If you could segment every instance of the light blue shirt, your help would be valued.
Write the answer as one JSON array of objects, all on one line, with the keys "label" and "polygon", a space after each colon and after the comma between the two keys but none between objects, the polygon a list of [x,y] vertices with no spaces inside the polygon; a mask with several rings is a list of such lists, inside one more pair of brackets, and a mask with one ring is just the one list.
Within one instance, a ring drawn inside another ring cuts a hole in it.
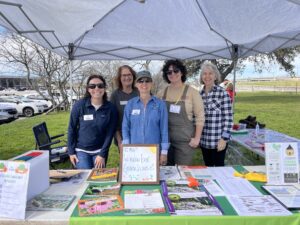
[{"label": "light blue shirt", "polygon": [[128,101],[124,111],[124,115],[122,125],[123,144],[159,144],[160,146],[161,154],[167,154],[169,146],[168,127],[168,115],[167,108],[165,102],[153,96],[152,96],[145,108],[143,103],[140,99],[140,97],[136,97]]}]

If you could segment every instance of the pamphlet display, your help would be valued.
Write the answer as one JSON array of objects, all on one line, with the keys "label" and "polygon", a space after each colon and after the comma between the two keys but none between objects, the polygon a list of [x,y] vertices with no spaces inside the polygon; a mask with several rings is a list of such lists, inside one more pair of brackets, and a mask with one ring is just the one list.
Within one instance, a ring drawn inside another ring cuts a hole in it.
[{"label": "pamphlet display", "polygon": [[1,160],[0,163],[0,217],[5,217],[17,219],[25,219],[25,214],[29,176],[31,168],[30,169],[30,164],[26,162],[6,161]]},{"label": "pamphlet display", "polygon": [[265,143],[266,155],[266,162],[267,176],[268,184],[294,184],[299,183],[299,171],[298,146],[297,142],[285,142],[281,143]]},{"label": "pamphlet display", "polygon": [[120,182],[123,184],[159,184],[159,149],[157,145],[123,145],[123,148],[121,152],[121,159]]}]

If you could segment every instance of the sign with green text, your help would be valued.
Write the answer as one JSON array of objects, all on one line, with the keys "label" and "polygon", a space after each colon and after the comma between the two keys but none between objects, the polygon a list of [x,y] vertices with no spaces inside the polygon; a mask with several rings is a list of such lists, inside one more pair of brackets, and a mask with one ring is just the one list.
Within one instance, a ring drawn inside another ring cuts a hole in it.
[{"label": "sign with green text", "polygon": [[124,145],[121,154],[120,177],[120,182],[123,184],[159,184],[159,147],[156,145],[141,145],[135,144],[137,145]]}]

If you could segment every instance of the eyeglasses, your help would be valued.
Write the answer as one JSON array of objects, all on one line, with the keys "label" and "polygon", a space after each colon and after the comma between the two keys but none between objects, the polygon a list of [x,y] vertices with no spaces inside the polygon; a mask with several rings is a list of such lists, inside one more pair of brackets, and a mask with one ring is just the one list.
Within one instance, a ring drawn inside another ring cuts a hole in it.
[{"label": "eyeglasses", "polygon": [[136,82],[141,84],[142,83],[149,83],[153,81],[150,79],[141,79]]},{"label": "eyeglasses", "polygon": [[95,89],[97,86],[100,90],[101,89],[105,88],[105,84],[103,83],[100,83],[96,84],[90,84],[89,83],[88,88],[93,89]]},{"label": "eyeglasses", "polygon": [[170,74],[171,76],[173,72],[174,73],[176,74],[180,72],[180,70],[179,69],[175,69],[173,70],[169,70],[165,73],[169,76]]},{"label": "eyeglasses", "polygon": [[121,74],[121,77],[132,77],[132,74]]}]

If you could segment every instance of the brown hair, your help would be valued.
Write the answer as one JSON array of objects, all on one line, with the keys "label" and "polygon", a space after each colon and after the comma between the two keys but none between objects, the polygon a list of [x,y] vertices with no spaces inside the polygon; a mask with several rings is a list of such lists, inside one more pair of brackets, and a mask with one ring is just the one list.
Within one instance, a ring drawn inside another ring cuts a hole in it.
[{"label": "brown hair", "polygon": [[126,69],[125,68],[129,70],[133,77],[132,89],[134,89],[134,87],[135,89],[134,82],[136,79],[136,72],[128,65],[125,65],[121,66],[118,68],[117,75],[115,79],[115,83],[118,89],[122,90],[123,88],[121,81],[121,75],[122,69]]}]

